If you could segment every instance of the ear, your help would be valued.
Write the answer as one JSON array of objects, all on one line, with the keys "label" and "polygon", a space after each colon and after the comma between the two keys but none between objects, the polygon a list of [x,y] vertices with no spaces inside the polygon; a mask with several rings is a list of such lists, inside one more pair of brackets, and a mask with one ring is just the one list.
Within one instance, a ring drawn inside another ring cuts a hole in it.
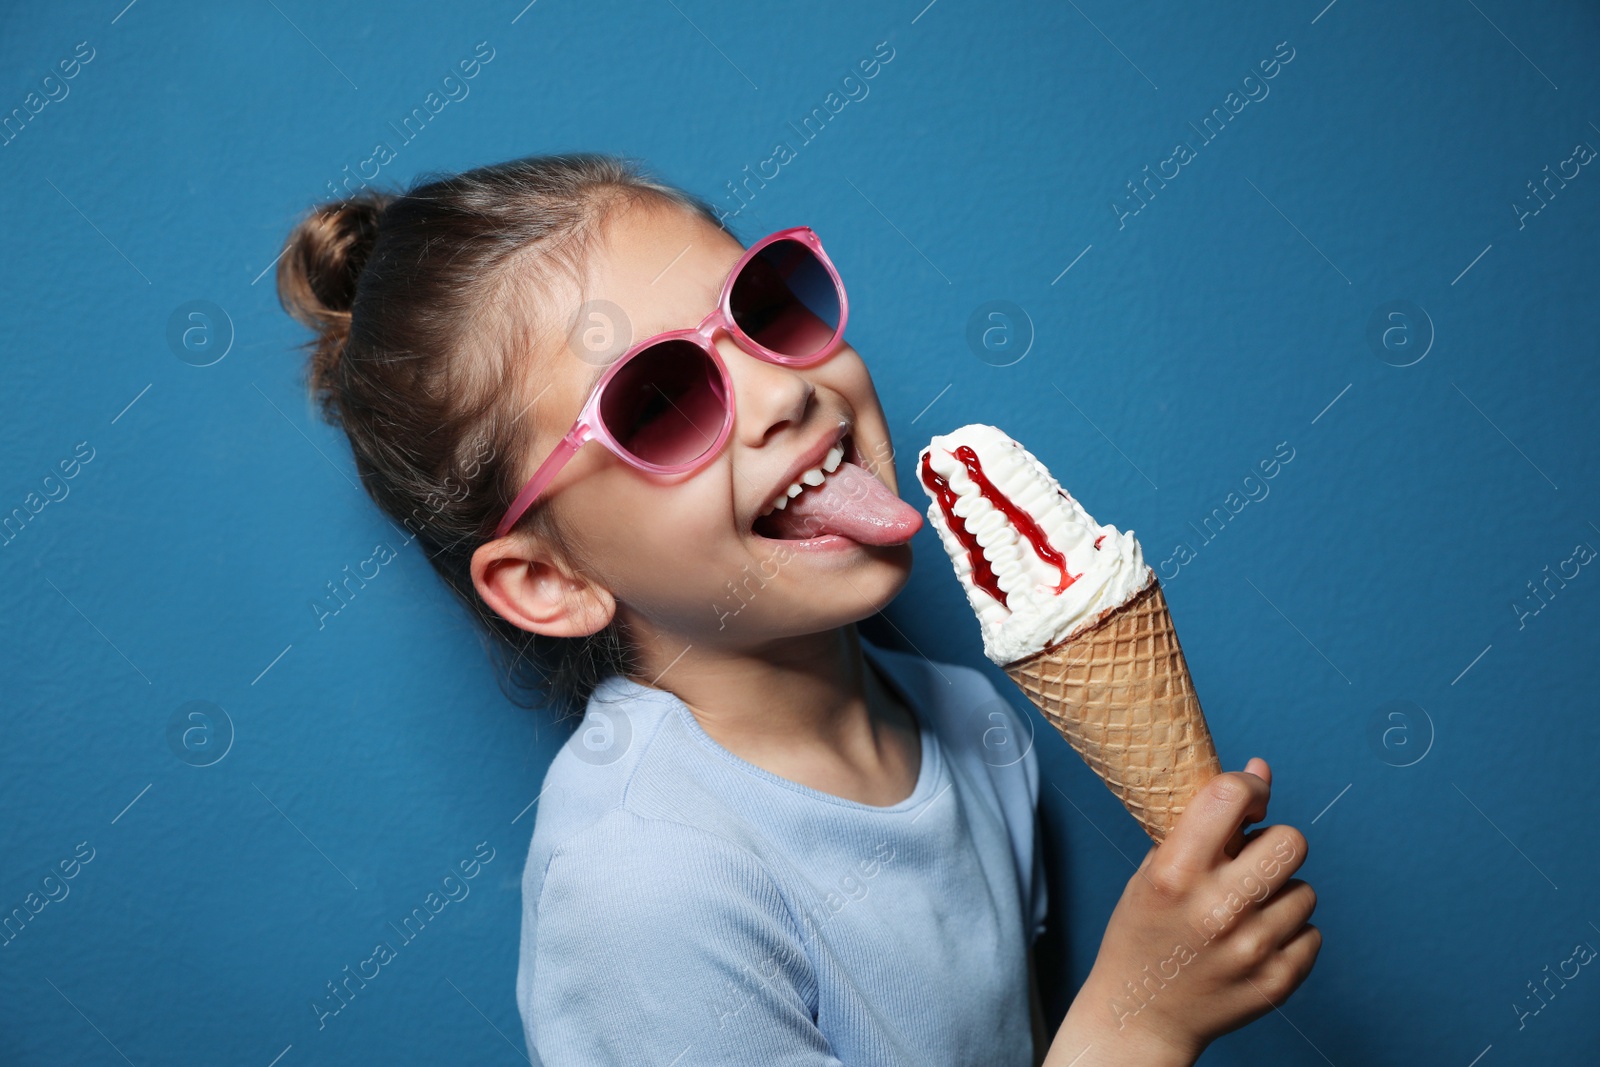
[{"label": "ear", "polygon": [[476,589],[490,608],[517,627],[535,633],[559,637],[577,637],[596,633],[610,623],[616,612],[616,602],[610,591],[559,566],[540,546],[525,534],[498,538],[479,547],[471,559],[471,575]]}]

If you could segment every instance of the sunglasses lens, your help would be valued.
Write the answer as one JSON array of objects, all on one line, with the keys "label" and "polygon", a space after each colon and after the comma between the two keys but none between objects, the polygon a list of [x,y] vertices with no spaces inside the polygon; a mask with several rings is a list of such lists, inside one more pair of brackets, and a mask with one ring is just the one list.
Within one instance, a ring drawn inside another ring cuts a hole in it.
[{"label": "sunglasses lens", "polygon": [[650,346],[624,365],[606,387],[599,411],[607,430],[621,446],[646,463],[662,466],[686,465],[703,456],[716,442],[729,408],[718,368],[701,348],[687,340],[672,340]]},{"label": "sunglasses lens", "polygon": [[822,354],[834,338],[841,316],[841,295],[830,271],[810,248],[797,240],[785,239],[768,244],[750,260],[736,278],[731,293],[730,308],[734,322],[751,340],[778,354],[797,360]]}]

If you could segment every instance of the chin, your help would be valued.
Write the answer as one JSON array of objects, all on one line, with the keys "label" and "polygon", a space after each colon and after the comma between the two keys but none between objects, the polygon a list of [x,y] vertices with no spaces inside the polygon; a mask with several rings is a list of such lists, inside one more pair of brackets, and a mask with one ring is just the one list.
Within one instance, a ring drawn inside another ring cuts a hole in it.
[{"label": "chin", "polygon": [[907,585],[911,576],[913,559],[911,546],[908,542],[900,545],[863,548],[869,560],[853,569],[848,576],[849,584],[841,577],[840,584],[848,595],[861,603],[861,608],[849,621],[854,622],[871,616],[885,609]]},{"label": "chin", "polygon": [[803,582],[787,585],[775,597],[750,584],[748,602],[742,604],[730,595],[722,599],[728,613],[718,618],[729,629],[742,624],[747,636],[760,632],[765,640],[821,633],[859,622],[887,609],[909,582],[912,566],[912,553],[909,543],[890,546],[863,546],[852,543],[853,548],[835,553],[820,566],[813,560]]}]

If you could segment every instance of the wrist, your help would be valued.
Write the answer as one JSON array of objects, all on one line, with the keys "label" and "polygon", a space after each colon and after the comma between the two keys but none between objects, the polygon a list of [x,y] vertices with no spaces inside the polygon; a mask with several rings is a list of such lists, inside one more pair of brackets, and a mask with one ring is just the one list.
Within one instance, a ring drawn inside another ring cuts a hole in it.
[{"label": "wrist", "polygon": [[1189,1035],[1163,1033],[1154,1019],[1136,1018],[1133,1012],[1119,1009],[1120,1000],[1102,987],[1092,971],[1090,976],[1075,998],[1051,1046],[1042,1067],[1118,1067],[1192,1067],[1207,1044]]}]

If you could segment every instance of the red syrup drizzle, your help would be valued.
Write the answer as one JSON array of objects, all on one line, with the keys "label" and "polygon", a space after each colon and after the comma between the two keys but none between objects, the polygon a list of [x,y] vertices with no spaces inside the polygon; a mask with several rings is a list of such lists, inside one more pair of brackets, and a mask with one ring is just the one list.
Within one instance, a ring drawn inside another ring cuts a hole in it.
[{"label": "red syrup drizzle", "polygon": [[971,578],[975,585],[984,590],[1003,605],[1009,606],[991,565],[982,552],[976,537],[968,529],[964,521],[953,509],[958,497],[945,478],[932,469],[929,454],[924,454],[919,475],[927,490],[936,497],[948,527],[966,549],[972,571]]},{"label": "red syrup drizzle", "polygon": [[1101,543],[1106,535],[1102,534],[1097,537],[1093,543],[1093,548],[1097,550],[1100,548]]},{"label": "red syrup drizzle", "polygon": [[1070,574],[1064,556],[1052,546],[1044,532],[1031,517],[1007,498],[984,474],[977,454],[970,446],[962,445],[949,454],[962,463],[984,497],[1007,517],[1020,534],[1026,537],[1041,560],[1058,569],[1061,579],[1054,591],[1057,596],[1083,575],[1074,576]]}]

